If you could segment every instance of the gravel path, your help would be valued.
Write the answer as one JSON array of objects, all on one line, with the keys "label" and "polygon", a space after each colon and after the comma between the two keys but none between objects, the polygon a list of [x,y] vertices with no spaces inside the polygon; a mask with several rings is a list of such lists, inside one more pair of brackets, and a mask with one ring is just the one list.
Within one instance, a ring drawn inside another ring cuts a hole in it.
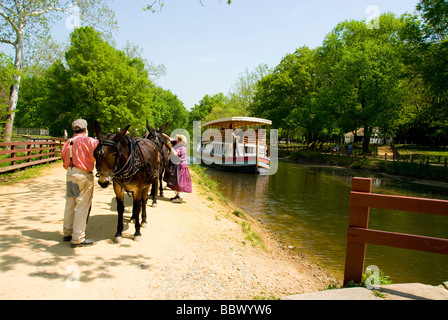
[{"label": "gravel path", "polygon": [[[263,238],[266,250],[259,246],[253,247],[244,234],[242,224],[245,220],[234,216],[232,205],[224,206],[205,190],[195,184],[194,193],[185,195],[185,203],[179,205],[163,199],[159,200],[157,208],[148,207],[149,225],[143,232],[143,241],[137,243],[132,240],[134,226],[128,222],[131,214],[132,199],[128,198],[126,203],[124,240],[121,244],[114,244],[112,238],[115,232],[117,219],[115,199],[112,188],[102,189],[95,185],[94,203],[86,235],[97,242],[97,246],[72,249],[69,244],[62,242],[62,220],[65,202],[65,171],[60,164],[54,164],[40,177],[0,188],[0,299],[174,299],[178,300],[209,299],[232,300],[279,297],[292,294],[314,292],[324,288],[334,279],[322,269],[284,249],[257,221],[249,218],[251,229]],[[172,190],[165,190],[166,199],[173,196]]]}]

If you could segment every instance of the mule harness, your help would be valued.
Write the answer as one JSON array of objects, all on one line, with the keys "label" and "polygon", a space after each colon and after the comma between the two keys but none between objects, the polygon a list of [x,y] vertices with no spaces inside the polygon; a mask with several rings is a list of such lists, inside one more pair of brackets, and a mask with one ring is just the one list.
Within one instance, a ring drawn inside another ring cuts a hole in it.
[{"label": "mule harness", "polygon": [[[119,164],[119,160],[121,155],[117,141],[105,140],[99,142],[98,148],[100,148],[100,155],[104,154],[103,146],[112,147],[115,151],[115,162],[114,167],[112,172],[112,176],[113,180],[117,182],[121,187],[125,186],[130,183],[132,179],[139,171],[143,170],[148,172],[150,168],[149,162],[142,166],[142,162],[140,156],[144,159],[141,147],[139,144],[140,140],[135,141],[129,137],[125,137],[129,142],[129,156],[125,164],[120,168],[118,168]],[[117,180],[125,180],[128,179],[128,181],[122,184]],[[99,177],[100,173],[99,171],[95,176]]]}]

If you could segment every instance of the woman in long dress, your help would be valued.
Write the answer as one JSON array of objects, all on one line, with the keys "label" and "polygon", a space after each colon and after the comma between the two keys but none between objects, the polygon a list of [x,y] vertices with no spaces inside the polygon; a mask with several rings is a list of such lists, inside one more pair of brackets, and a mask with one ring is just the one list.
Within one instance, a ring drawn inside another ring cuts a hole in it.
[{"label": "woman in long dress", "polygon": [[164,134],[162,135],[169,141],[168,146],[170,150],[171,154],[171,163],[175,165],[172,169],[170,175],[166,180],[167,186],[176,192],[176,196],[170,200],[175,203],[183,203],[183,193],[192,193],[192,187],[191,176],[189,170],[188,164],[187,145],[187,138],[183,135],[177,135],[177,140],[171,139],[168,135]]}]

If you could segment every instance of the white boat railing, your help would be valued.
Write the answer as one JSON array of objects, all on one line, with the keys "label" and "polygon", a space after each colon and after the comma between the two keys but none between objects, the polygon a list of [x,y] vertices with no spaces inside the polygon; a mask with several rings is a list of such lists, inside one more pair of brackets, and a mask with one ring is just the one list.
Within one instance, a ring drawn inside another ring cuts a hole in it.
[{"label": "white boat railing", "polygon": [[[206,152],[212,155],[219,155],[225,157],[234,157],[233,147],[234,147],[233,143],[217,142],[203,142],[202,147],[198,145],[197,152]],[[235,156],[239,157],[251,157],[251,156],[255,157],[257,154],[257,145],[252,143],[243,144],[238,142],[235,148]],[[267,154],[268,148],[266,145],[258,145],[258,156],[267,158]]]}]

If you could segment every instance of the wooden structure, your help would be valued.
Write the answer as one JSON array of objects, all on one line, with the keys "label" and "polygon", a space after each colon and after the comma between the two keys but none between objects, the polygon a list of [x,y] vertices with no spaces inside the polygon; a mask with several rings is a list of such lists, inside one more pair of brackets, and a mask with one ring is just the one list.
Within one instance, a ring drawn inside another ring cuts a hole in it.
[{"label": "wooden structure", "polygon": [[371,244],[443,254],[448,254],[448,239],[435,238],[423,236],[404,234],[374,230],[368,228],[370,208],[386,209],[448,216],[448,201],[440,200],[384,195],[371,193],[372,180],[364,178],[353,178],[350,200],[350,214],[349,225],[347,233],[347,243],[346,260],[344,276],[344,284],[353,281],[360,284],[364,269],[364,262],[367,243]]},{"label": "wooden structure", "polygon": [[32,139],[35,141],[17,142],[6,142],[0,143],[0,165],[7,163],[10,165],[0,167],[0,174],[32,166],[46,163],[56,161],[61,159],[60,154],[65,139],[53,139],[40,140],[38,139]]},{"label": "wooden structure", "polygon": [[247,117],[233,117],[215,120],[202,125],[204,130],[201,143],[196,148],[196,158],[201,158],[203,164],[229,171],[256,173],[267,172],[270,168],[269,148],[267,142],[266,127],[272,124],[271,120]]}]

